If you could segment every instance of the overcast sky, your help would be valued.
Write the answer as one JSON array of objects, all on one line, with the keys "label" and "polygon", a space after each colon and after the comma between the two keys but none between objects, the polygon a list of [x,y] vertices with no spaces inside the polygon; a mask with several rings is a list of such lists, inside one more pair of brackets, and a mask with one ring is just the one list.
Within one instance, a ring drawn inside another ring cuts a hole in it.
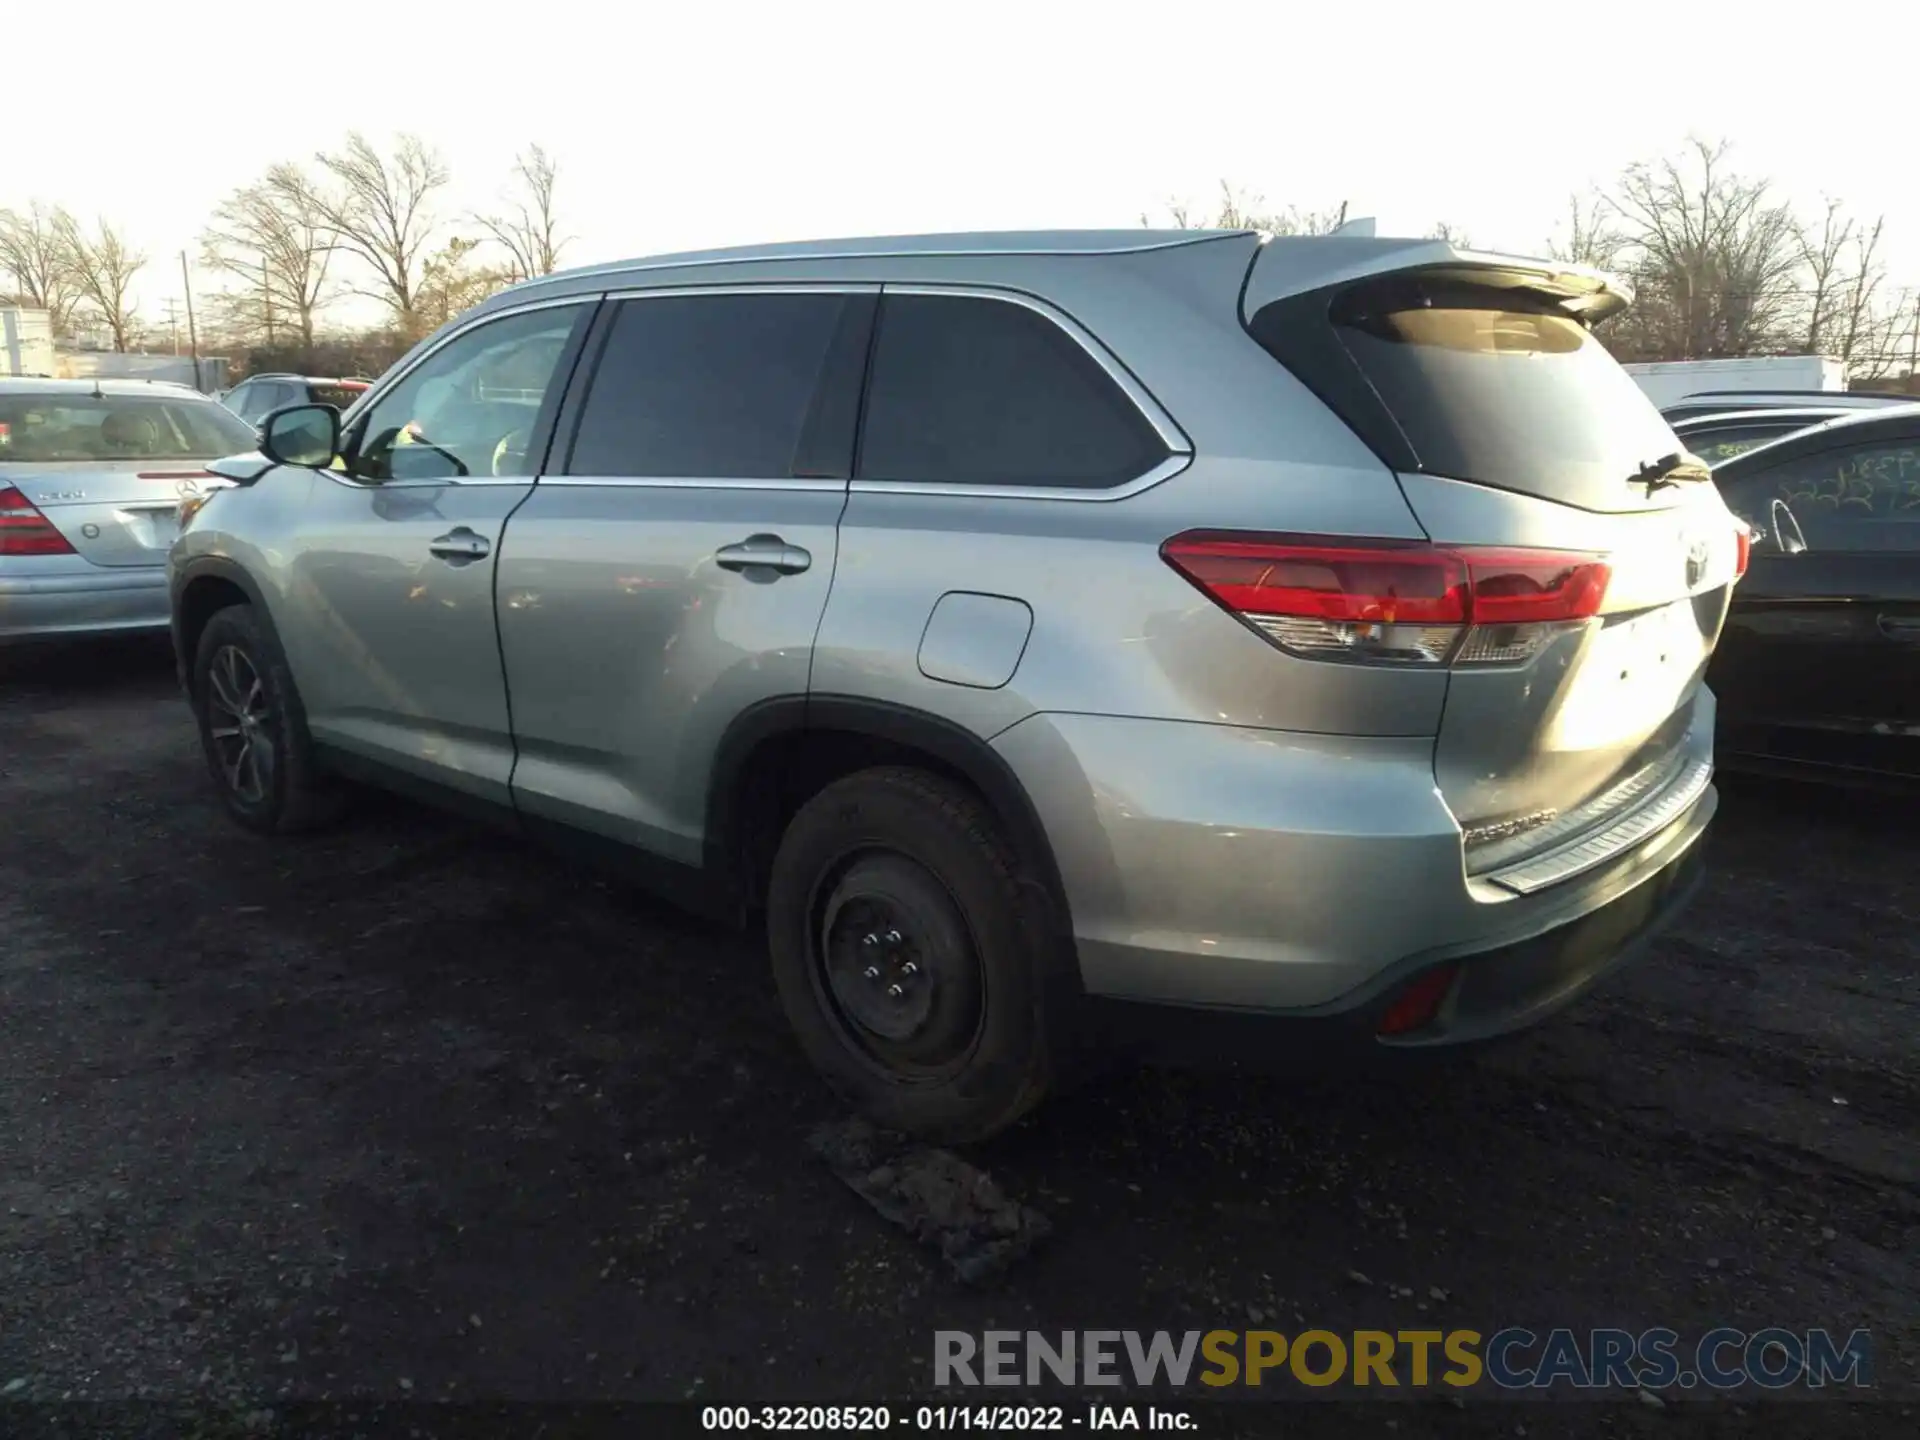
[{"label": "overcast sky", "polygon": [[77,5],[4,0],[0,207],[40,200],[119,222],[153,261],[139,291],[149,320],[179,291],[178,262],[221,197],[280,159],[308,157],[356,126],[378,141],[410,129],[444,152],[456,184],[440,208],[450,220],[495,194],[517,149],[536,139],[558,159],[569,263],[749,241],[930,230],[1131,225],[1172,197],[1206,202],[1225,176],[1274,205],[1348,206],[1403,234],[1446,219],[1482,246],[1538,251],[1565,213],[1567,196],[1700,136],[1731,139],[1735,162],[1810,204],[1829,193],[1887,221],[1897,283],[1920,283],[1920,189],[1912,175],[1920,5],[1877,2],[1756,12],[1693,0],[1613,0],[1605,5],[1177,3],[851,3],[619,5],[616,0],[392,0],[211,6],[100,0]]}]

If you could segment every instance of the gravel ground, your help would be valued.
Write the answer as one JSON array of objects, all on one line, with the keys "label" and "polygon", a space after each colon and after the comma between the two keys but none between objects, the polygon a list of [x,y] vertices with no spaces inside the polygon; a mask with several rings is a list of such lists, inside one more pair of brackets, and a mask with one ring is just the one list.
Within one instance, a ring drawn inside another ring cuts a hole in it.
[{"label": "gravel ground", "polygon": [[[265,844],[228,823],[213,803],[164,648],[143,643],[0,658],[0,1379],[11,1400],[166,1398],[240,1407],[300,1398],[848,1400],[929,1393],[933,1329],[1472,1326],[1869,1327],[1885,1409],[1771,1404],[1767,1434],[1912,1424],[1920,1381],[1920,1104],[1915,1097],[1920,835],[1898,806],[1772,786],[1728,787],[1707,890],[1678,930],[1581,1006],[1526,1039],[1431,1081],[1300,1084],[1227,1075],[1127,1074],[1065,1098],[968,1159],[1052,1223],[1049,1239],[993,1289],[971,1288],[855,1196],[808,1147],[808,1132],[838,1114],[786,1038],[757,943],[705,927],[519,844],[395,802],[372,802],[327,835]],[[1374,1408],[1354,1434],[1515,1433],[1513,1404]],[[1555,1407],[1550,1433],[1659,1433],[1675,1414],[1619,1403]],[[1733,1435],[1742,1421],[1729,1401],[1710,1408]]]}]

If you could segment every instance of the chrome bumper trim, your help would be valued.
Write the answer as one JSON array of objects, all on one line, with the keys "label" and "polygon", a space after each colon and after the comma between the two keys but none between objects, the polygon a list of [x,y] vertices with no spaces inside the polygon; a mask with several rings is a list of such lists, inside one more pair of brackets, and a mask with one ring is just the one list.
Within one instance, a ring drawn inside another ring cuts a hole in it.
[{"label": "chrome bumper trim", "polygon": [[1674,822],[1708,789],[1714,769],[1710,761],[1696,759],[1685,762],[1674,779],[1652,799],[1604,830],[1506,868],[1476,876],[1518,895],[1531,894],[1606,863]]}]

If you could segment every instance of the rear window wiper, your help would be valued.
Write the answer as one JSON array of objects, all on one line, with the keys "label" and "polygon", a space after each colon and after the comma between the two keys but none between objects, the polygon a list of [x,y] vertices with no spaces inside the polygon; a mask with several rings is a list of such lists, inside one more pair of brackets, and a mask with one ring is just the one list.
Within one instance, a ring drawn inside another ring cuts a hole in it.
[{"label": "rear window wiper", "polygon": [[1692,454],[1682,451],[1642,465],[1626,479],[1628,484],[1644,485],[1649,496],[1661,488],[1683,482],[1707,481],[1711,478],[1711,471]]}]

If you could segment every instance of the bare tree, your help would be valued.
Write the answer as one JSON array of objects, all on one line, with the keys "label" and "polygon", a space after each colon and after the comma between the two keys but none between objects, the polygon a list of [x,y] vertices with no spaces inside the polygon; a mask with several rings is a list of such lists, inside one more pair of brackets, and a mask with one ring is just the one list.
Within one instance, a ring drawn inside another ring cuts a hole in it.
[{"label": "bare tree", "polygon": [[297,166],[283,164],[273,167],[262,180],[233,192],[220,206],[202,237],[202,263],[237,282],[226,294],[224,308],[230,325],[263,338],[268,350],[288,341],[310,350],[314,342],[316,319],[325,302],[336,235],[322,212],[313,184]]},{"label": "bare tree", "polygon": [[[1210,213],[1197,213],[1185,203],[1169,202],[1166,209],[1173,228],[1198,229],[1253,230],[1267,236],[1329,234],[1345,223],[1347,205],[1320,211],[1302,210],[1294,205],[1278,211],[1266,209],[1264,198],[1238,190],[1232,183],[1223,179],[1220,183],[1221,194],[1218,209]],[[1144,213],[1141,218],[1142,226],[1152,226],[1152,218]]]},{"label": "bare tree", "polygon": [[471,258],[482,242],[477,239],[454,236],[447,244],[424,259],[416,292],[415,316],[423,333],[439,327],[517,279],[507,268],[475,265]]},{"label": "bare tree", "polygon": [[133,278],[146,264],[147,256],[130,248],[121,234],[102,218],[89,234],[69,215],[57,211],[57,236],[70,258],[74,288],[86,306],[97,313],[111,335],[114,350],[125,353],[136,328],[135,310],[130,294]]},{"label": "bare tree", "polygon": [[1626,273],[1636,292],[1636,306],[1607,325],[1607,344],[1625,359],[1662,360],[1778,353],[1822,353],[1847,361],[1852,374],[1873,379],[1891,369],[1905,313],[1888,284],[1881,255],[1882,222],[1868,225],[1848,216],[1839,200],[1828,200],[1817,220],[1803,221],[1773,196],[1767,181],[1741,177],[1727,163],[1727,146],[1696,140],[1677,156],[1628,168],[1610,193],[1571,201],[1569,228],[1548,246],[1554,257]]},{"label": "bare tree", "polygon": [[1839,201],[1829,198],[1817,232],[1807,224],[1795,228],[1803,276],[1805,315],[1801,324],[1802,346],[1808,354],[1819,354],[1837,303],[1836,292],[1844,282],[1842,262],[1853,236],[1853,221],[1844,212]]},{"label": "bare tree", "polygon": [[1473,241],[1463,228],[1443,220],[1436,222],[1430,234],[1430,238],[1441,240],[1460,250],[1472,250]]},{"label": "bare tree", "polygon": [[553,201],[558,166],[537,142],[516,158],[513,172],[518,192],[503,201],[505,208],[495,215],[474,215],[473,220],[485,230],[490,238],[509,253],[511,278],[516,281],[553,273],[569,238],[560,235]]},{"label": "bare tree", "polygon": [[1832,303],[1833,319],[1826,332],[1828,351],[1848,363],[1850,373],[1862,379],[1881,379],[1895,370],[1897,342],[1909,315],[1915,313],[1912,301],[1906,293],[1891,292],[1880,251],[1884,220],[1877,217],[1871,227],[1853,226],[1842,272],[1835,284]]},{"label": "bare tree", "polygon": [[1608,203],[1622,233],[1640,302],[1622,320],[1642,344],[1680,358],[1748,355],[1788,348],[1801,255],[1796,222],[1788,206],[1773,201],[1768,183],[1741,177],[1726,166],[1726,147],[1695,140],[1685,157],[1629,167]]},{"label": "bare tree", "polygon": [[301,171],[287,171],[286,182],[299,186],[299,194],[332,237],[332,247],[357,257],[373,274],[372,287],[355,291],[388,304],[398,328],[409,334],[421,330],[415,313],[422,263],[438,227],[431,201],[449,182],[448,170],[439,154],[415,136],[401,135],[390,155],[383,155],[358,132],[351,132],[342,150],[317,155],[323,182],[316,184]]},{"label": "bare tree", "polygon": [[1569,220],[1566,232],[1549,240],[1547,250],[1550,258],[1604,270],[1616,269],[1626,242],[1614,223],[1605,199],[1574,196],[1569,199]]},{"label": "bare tree", "polygon": [[69,334],[73,309],[81,299],[75,278],[73,257],[63,237],[70,220],[59,208],[48,211],[35,201],[24,214],[11,210],[0,210],[0,272],[9,276],[21,302],[48,311],[55,334]]}]

